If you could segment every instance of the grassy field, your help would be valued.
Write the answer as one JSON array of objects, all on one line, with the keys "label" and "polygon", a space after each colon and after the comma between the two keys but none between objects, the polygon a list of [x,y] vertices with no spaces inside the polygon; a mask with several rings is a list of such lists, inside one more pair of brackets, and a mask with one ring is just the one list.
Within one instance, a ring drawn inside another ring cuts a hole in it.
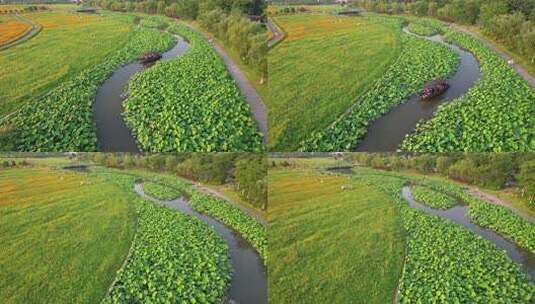
[{"label": "grassy field", "polygon": [[124,22],[120,17],[103,17],[95,15],[77,14],[67,12],[62,9],[51,11],[25,14],[24,16],[43,26],[42,31],[35,37],[23,43],[0,52],[0,117],[5,115],[17,109],[23,103],[32,102],[35,97],[42,95],[66,80],[76,75],[83,70],[99,63],[107,56],[124,45],[128,39],[133,28],[133,24]]},{"label": "grassy field", "polygon": [[401,189],[409,183],[423,186],[434,194],[426,197],[432,200],[448,195],[468,204],[470,221],[499,233],[532,253],[535,240],[533,232],[535,227],[504,208],[472,197],[459,185],[444,178],[406,172],[385,171],[356,167],[351,176],[320,174],[326,164],[335,164],[332,159],[277,159],[277,166],[270,171],[269,210],[270,229],[268,233],[270,243],[269,270],[269,299],[279,303],[309,303],[313,302],[346,303],[390,303],[398,289],[400,303],[452,303],[456,301],[470,303],[531,303],[535,288],[521,268],[492,243],[454,223],[409,207],[401,195]]},{"label": "grassy field", "polygon": [[134,215],[133,208],[124,197],[124,192],[118,187],[105,182],[101,179],[64,171],[53,171],[48,168],[3,169],[0,173],[0,192],[2,196],[0,204],[0,217],[2,221],[0,228],[0,240],[2,247],[0,254],[0,298],[2,303],[41,303],[45,302],[64,303],[95,303],[99,302],[112,282],[128,251],[134,232]]},{"label": "grassy field", "polygon": [[400,53],[399,33],[388,27],[359,18],[347,18],[324,14],[298,14],[273,18],[287,34],[286,39],[269,52],[269,85],[270,95],[266,102],[269,111],[270,137],[269,147],[276,151],[295,151],[302,140],[313,131],[325,129],[354,103],[358,97],[369,89],[377,78],[381,77]]},{"label": "grassy field", "polygon": [[27,23],[20,20],[15,17],[8,15],[0,15],[0,45],[10,42],[15,40],[29,30],[31,26]]},{"label": "grassy field", "polygon": [[352,182],[346,177],[326,176],[307,170],[277,170],[270,172],[269,207],[270,228],[268,234],[270,245],[270,253],[268,262],[269,276],[268,281],[270,302],[278,303],[389,303],[397,284],[397,279],[402,267],[404,241],[401,222],[395,207],[386,195],[361,182]]}]

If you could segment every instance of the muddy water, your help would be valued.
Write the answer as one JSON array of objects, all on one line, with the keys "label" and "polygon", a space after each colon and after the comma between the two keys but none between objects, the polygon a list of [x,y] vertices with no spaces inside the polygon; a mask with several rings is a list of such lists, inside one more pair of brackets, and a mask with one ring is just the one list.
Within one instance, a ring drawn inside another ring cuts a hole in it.
[{"label": "muddy water", "polygon": [[[480,77],[480,70],[479,63],[472,53],[466,51],[452,44],[446,43],[441,35],[437,35],[429,37],[418,36],[435,42],[444,44],[457,53],[460,57],[460,63],[455,74],[448,78],[450,88],[443,94],[427,101],[420,101],[416,94],[410,96],[409,100],[392,109],[391,111],[374,121],[368,129],[367,134],[363,140],[359,143],[356,150],[359,151],[376,152],[381,151],[396,151],[399,146],[403,141],[406,134],[410,134],[414,129],[420,120],[427,120],[431,118],[437,109],[439,105],[462,96],[469,90]],[[405,33],[412,35],[407,28],[403,28]]]},{"label": "muddy water", "polygon": [[[108,78],[98,90],[94,106],[94,118],[96,126],[97,135],[99,150],[106,152],[139,152],[139,149],[130,129],[126,124],[122,116],[123,110],[122,104],[125,98],[123,94],[126,92],[129,81],[134,74],[147,68],[152,65],[144,65],[136,61],[132,63],[122,67],[115,71],[110,78]],[[176,36],[177,42],[173,48],[162,54],[160,61],[166,61],[174,58],[184,53],[190,46],[183,38]]]},{"label": "muddy water", "polygon": [[510,259],[521,265],[522,269],[531,276],[531,281],[535,283],[535,255],[520,247],[493,231],[481,227],[471,222],[468,215],[468,206],[463,206],[461,205],[445,210],[434,209],[417,202],[413,197],[409,186],[405,186],[402,190],[402,195],[411,207],[419,209],[429,214],[435,215],[452,221],[477,234],[493,243],[499,248],[505,250]]},{"label": "muddy water", "polygon": [[185,199],[180,198],[170,201],[161,201],[144,193],[142,183],[138,182],[134,187],[135,192],[142,197],[148,200],[159,203],[187,214],[195,217],[206,223],[215,229],[219,235],[225,239],[229,247],[230,254],[233,271],[228,297],[230,297],[230,303],[246,304],[251,303],[260,304],[267,303],[267,273],[261,258],[252,246],[237,233],[233,230],[228,228],[217,220],[197,212],[191,208]]}]

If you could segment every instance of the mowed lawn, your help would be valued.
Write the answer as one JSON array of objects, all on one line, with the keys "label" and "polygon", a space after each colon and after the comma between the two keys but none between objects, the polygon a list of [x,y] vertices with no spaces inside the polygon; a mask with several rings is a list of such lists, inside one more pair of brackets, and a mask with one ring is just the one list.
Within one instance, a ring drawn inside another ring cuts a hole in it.
[{"label": "mowed lawn", "polygon": [[269,273],[268,280],[269,300],[273,303],[391,303],[402,268],[404,236],[401,220],[391,199],[385,194],[363,183],[350,180],[344,176],[327,176],[308,170],[272,170],[269,176],[269,218],[270,226],[268,233],[270,248],[268,264]]},{"label": "mowed lawn", "polygon": [[359,96],[366,92],[387,69],[399,55],[401,49],[399,32],[387,27],[359,17],[340,17],[328,14],[313,14],[312,13],[273,17],[287,35],[286,39],[269,52],[268,58],[269,66],[269,98],[265,99],[269,112],[269,148],[275,151],[295,151],[299,145],[312,131],[326,128],[355,102]]},{"label": "mowed lawn", "polygon": [[59,10],[24,14],[24,16],[42,25],[43,29],[38,35],[25,42],[7,49],[0,52],[0,117],[5,115],[15,110],[24,102],[36,102],[35,97],[40,96],[67,79],[76,75],[84,69],[99,63],[108,55],[125,44],[133,27],[133,23],[124,22],[124,18],[83,14],[77,14],[58,9]]},{"label": "mowed lawn", "polygon": [[46,168],[32,169],[1,169],[0,174],[0,245],[0,303],[98,303],[105,294],[127,254],[135,231],[135,214],[132,205],[128,202],[126,193],[116,186],[106,183],[99,178],[63,171],[56,171]]}]

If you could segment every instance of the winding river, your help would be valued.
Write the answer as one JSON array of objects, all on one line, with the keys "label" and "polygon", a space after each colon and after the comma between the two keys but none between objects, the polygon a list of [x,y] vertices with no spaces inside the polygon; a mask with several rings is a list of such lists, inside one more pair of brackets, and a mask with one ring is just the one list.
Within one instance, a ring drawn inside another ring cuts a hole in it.
[{"label": "winding river", "polygon": [[230,287],[228,291],[228,303],[249,303],[262,304],[267,303],[267,272],[262,260],[254,248],[236,232],[218,221],[210,217],[193,210],[189,205],[186,199],[182,197],[169,201],[164,201],[147,195],[143,190],[143,182],[135,182],[134,189],[137,194],[145,199],[161,204],[197,218],[214,228],[219,235],[228,243],[233,271]]},{"label": "winding river", "polygon": [[410,207],[418,209],[428,214],[434,215],[452,221],[489,241],[493,243],[499,248],[505,250],[509,258],[520,265],[523,270],[531,277],[531,281],[535,284],[535,255],[524,249],[493,231],[477,225],[471,222],[468,213],[468,206],[464,205],[458,205],[446,210],[434,209],[417,202],[413,197],[410,186],[405,186],[402,190],[402,197],[408,202]]},{"label": "winding river", "polygon": [[[150,65],[145,65],[137,61],[122,67],[115,71],[110,78],[107,79],[97,91],[96,99],[94,105],[94,119],[96,126],[98,145],[100,151],[109,152],[140,152],[137,143],[130,129],[126,124],[122,116],[123,110],[122,104],[125,98],[123,94],[126,92],[131,77],[136,73],[150,67]],[[163,53],[160,61],[166,61],[174,58],[186,52],[190,45],[181,37],[175,35],[177,42],[173,48]]]},{"label": "winding river", "polygon": [[411,33],[406,26],[402,30],[408,34],[446,45],[454,51],[460,56],[460,63],[455,73],[447,79],[451,87],[443,94],[427,101],[421,101],[416,94],[411,95],[407,101],[395,107],[388,113],[375,120],[369,128],[365,137],[358,145],[356,151],[377,152],[396,151],[405,138],[405,136],[413,131],[420,120],[427,120],[431,118],[439,106],[446,102],[460,97],[468,91],[481,76],[479,63],[473,54],[445,41],[442,35],[436,35],[429,37],[421,36]]}]

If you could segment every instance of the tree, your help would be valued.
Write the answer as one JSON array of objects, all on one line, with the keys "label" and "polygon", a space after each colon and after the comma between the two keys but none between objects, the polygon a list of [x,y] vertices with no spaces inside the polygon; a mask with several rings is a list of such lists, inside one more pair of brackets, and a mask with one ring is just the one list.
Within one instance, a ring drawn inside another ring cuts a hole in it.
[{"label": "tree", "polygon": [[502,1],[498,1],[494,0],[489,2],[483,3],[480,9],[479,23],[483,30],[488,33],[492,27],[492,23],[495,16],[507,14],[507,5]]},{"label": "tree", "polygon": [[437,3],[433,2],[429,2],[428,6],[427,15],[430,16],[436,17],[439,7]]},{"label": "tree", "polygon": [[522,40],[525,51],[532,63],[535,63],[535,29],[532,28],[530,31],[527,31],[522,34]]}]

